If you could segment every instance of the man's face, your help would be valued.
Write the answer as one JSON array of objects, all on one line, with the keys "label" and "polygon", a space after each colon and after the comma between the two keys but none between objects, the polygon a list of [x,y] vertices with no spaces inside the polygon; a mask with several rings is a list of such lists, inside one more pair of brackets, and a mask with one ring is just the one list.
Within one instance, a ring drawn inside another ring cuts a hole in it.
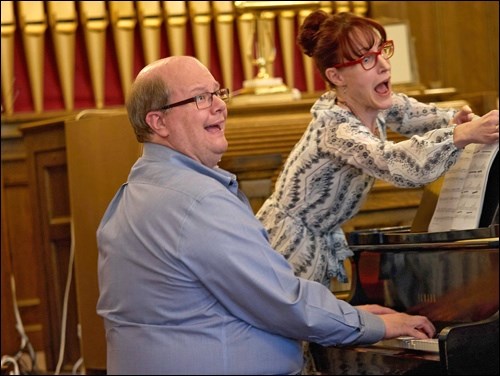
[{"label": "man's face", "polygon": [[[201,109],[193,102],[178,106],[164,111],[163,118],[167,132],[161,143],[174,149],[196,160],[209,167],[215,167],[229,146],[224,133],[227,114],[227,107],[225,102],[213,94],[211,106]],[[178,102],[205,93],[212,93],[220,88],[218,83],[206,67],[194,59],[185,59],[168,64],[164,71],[169,82],[170,92],[170,103]]]}]

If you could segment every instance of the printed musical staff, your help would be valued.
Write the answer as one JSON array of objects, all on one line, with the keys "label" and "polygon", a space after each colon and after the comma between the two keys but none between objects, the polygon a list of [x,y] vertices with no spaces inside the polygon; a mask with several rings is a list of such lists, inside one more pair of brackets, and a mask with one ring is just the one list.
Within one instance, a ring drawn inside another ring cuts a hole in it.
[{"label": "printed musical staff", "polygon": [[432,232],[473,229],[478,227],[481,215],[489,173],[494,159],[498,152],[498,143],[491,145],[487,145],[471,144],[466,147],[459,158],[456,164],[446,173],[435,210],[427,231]]}]

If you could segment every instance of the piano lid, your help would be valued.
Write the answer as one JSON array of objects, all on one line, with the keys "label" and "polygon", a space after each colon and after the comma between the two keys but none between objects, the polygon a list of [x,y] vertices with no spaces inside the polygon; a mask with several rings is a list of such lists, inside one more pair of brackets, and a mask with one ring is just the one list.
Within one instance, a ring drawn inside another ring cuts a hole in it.
[{"label": "piano lid", "polygon": [[401,244],[424,243],[430,243],[449,242],[473,239],[485,239],[499,237],[499,225],[495,224],[488,227],[474,229],[439,232],[410,232],[409,227],[391,228],[372,229],[356,231],[346,234],[348,243],[353,246],[366,245]]}]

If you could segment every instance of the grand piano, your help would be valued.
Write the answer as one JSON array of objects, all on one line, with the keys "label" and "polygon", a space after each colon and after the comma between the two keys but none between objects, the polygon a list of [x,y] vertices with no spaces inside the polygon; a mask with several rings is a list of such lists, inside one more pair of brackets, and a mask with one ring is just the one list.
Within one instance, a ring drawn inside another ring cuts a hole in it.
[{"label": "grand piano", "polygon": [[[499,374],[499,275],[498,162],[495,163],[493,177],[488,178],[487,203],[481,215],[480,227],[474,229],[437,232],[418,231],[419,211],[411,227],[372,229],[351,232],[346,236],[355,254],[351,261],[352,277],[350,292],[344,299],[355,305],[375,303],[391,307],[399,311],[427,316],[436,326],[437,337],[424,346],[414,346],[414,342],[386,340],[369,346],[326,347],[311,343],[310,349],[319,374],[352,375],[366,374],[449,375],[480,375]],[[434,205],[436,200],[429,200],[431,190],[424,190],[421,204]],[[429,213],[428,209],[418,209],[422,213]]]}]

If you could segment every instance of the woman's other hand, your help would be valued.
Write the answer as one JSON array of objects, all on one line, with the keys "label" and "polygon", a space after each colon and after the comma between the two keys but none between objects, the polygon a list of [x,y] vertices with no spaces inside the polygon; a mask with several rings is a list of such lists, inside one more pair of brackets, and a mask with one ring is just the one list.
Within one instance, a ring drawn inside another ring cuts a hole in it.
[{"label": "woman's other hand", "polygon": [[455,128],[453,140],[456,147],[459,148],[463,148],[471,143],[484,144],[492,144],[499,141],[499,110],[493,110],[482,116],[474,118],[474,119],[468,122],[457,125]]},{"label": "woman's other hand", "polygon": [[457,125],[471,121],[474,117],[474,113],[473,113],[471,108],[467,105],[465,105],[457,112],[452,120],[452,123]]}]

